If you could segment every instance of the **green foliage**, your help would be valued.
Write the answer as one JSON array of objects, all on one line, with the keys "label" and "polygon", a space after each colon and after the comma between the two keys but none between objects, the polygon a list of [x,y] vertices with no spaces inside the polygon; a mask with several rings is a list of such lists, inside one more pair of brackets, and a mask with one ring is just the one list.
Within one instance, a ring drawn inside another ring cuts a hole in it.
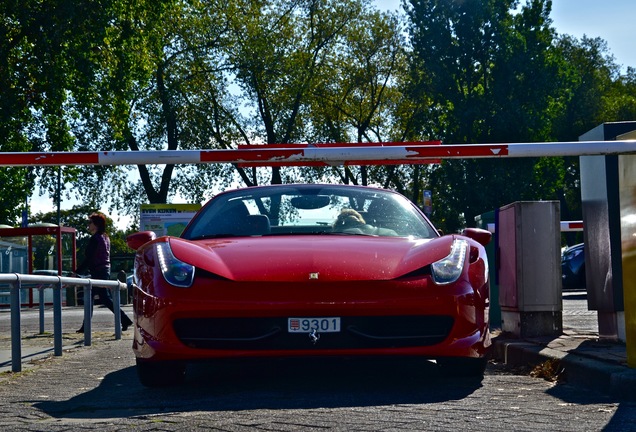
[{"label": "green foliage", "polygon": [[[440,2],[432,1],[413,1],[408,11],[411,22],[410,30],[414,53],[412,68],[414,77],[412,95],[428,94],[432,100],[427,111],[423,111],[418,121],[421,125],[433,124],[433,133],[437,138],[449,143],[502,142],[524,142],[544,140],[550,135],[546,124],[546,112],[556,95],[553,84],[558,70],[553,60],[552,33],[549,24],[550,2],[537,0],[530,2],[514,15],[512,8],[517,4],[508,0],[491,0],[479,2]],[[457,231],[466,223],[472,226],[475,216],[515,200],[534,197],[533,174],[533,160],[512,160],[504,164],[495,160],[465,160],[461,161],[444,161],[430,173],[430,187],[434,192],[434,202],[445,204],[435,206],[434,214],[445,231]]]},{"label": "green foliage", "polygon": [[[44,2],[32,0],[5,1],[0,4],[0,86],[2,93],[0,100],[0,152],[38,151],[47,148],[58,150],[71,150],[73,142],[69,132],[68,118],[64,114],[67,90],[74,75],[71,71],[74,64],[79,64],[90,38],[91,31],[85,26],[91,19],[85,20],[95,8],[93,0],[80,2],[57,0]],[[33,176],[28,176],[26,168],[3,168],[0,172],[0,184],[10,186],[0,201],[0,222],[13,225],[17,224],[22,205],[33,187]]]},{"label": "green foliage", "polygon": [[[584,132],[613,117],[610,112],[630,113],[633,100],[630,96],[621,98],[609,92],[617,75],[617,67],[606,54],[606,46],[601,40],[584,38],[581,42],[566,36],[559,38],[550,25],[551,0],[532,0],[517,9],[517,2],[509,0],[490,0],[479,2],[443,2],[431,1],[412,1],[407,9],[411,24],[409,28],[413,49],[411,94],[414,99],[426,94],[432,99],[427,110],[416,119],[424,130],[433,130],[433,135],[447,143],[540,142],[558,140],[574,141]],[[473,225],[475,216],[517,200],[559,199],[564,215],[580,217],[580,195],[578,176],[578,158],[560,158],[553,160],[543,159],[483,160],[444,161],[431,172],[428,185],[434,192],[434,216],[445,231],[457,231],[466,224]],[[616,85],[622,91],[628,86]]]},{"label": "green foliage", "polygon": [[[101,0],[10,1],[0,4],[0,152],[70,150],[74,151],[232,149],[241,144],[442,140],[447,143],[570,141],[604,121],[634,120],[636,116],[636,70],[630,69],[622,76],[603,40],[557,35],[550,23],[551,0],[529,0],[522,7],[517,0],[450,1],[426,0],[404,1],[406,15],[378,13],[368,0],[255,1]],[[56,195],[58,178],[71,187],[61,192],[64,198],[79,198],[86,206],[77,209],[79,229],[88,210],[109,205],[109,211],[138,216],[139,203],[166,203],[178,198],[201,203],[218,189],[269,182],[328,181],[378,185],[398,190],[418,203],[423,189],[433,190],[434,219],[448,233],[474,223],[474,216],[519,199],[559,199],[563,215],[580,216],[578,158],[510,160],[453,160],[434,165],[308,168],[248,168],[226,164],[109,166],[35,168],[29,177],[25,168],[0,169],[0,184],[12,186],[0,202],[0,222],[17,223],[25,199],[37,177],[39,186],[51,197]],[[112,233],[113,249],[124,250],[123,235]]]},{"label": "green foliage", "polygon": [[[553,121],[555,138],[561,141],[575,141],[582,134],[606,121],[615,121],[617,118],[606,118],[607,113],[605,105],[614,103],[616,94],[610,96],[613,81],[618,78],[618,67],[609,54],[606,42],[599,38],[590,38],[584,37],[580,41],[566,35],[558,39],[556,44],[560,57],[560,65],[559,86],[562,90],[562,96],[558,101],[558,110]],[[604,95],[611,97],[605,100]],[[621,120],[630,120],[629,117]]]},{"label": "green foliage", "polygon": [[[340,48],[333,53],[320,72],[314,91],[314,97],[310,99],[311,109],[310,116],[311,125],[309,142],[353,142],[358,143],[388,141],[402,141],[406,133],[398,121],[395,110],[405,98],[397,83],[405,79],[407,65],[402,30],[396,16],[365,10],[342,31],[342,40],[338,42]],[[344,183],[367,184],[385,181],[386,173],[381,169],[349,166],[329,169],[329,173],[338,177]]]},{"label": "green foliage", "polygon": [[[68,151],[73,149],[75,141],[71,131],[74,118],[69,112],[71,91],[91,80],[97,73],[91,61],[103,37],[103,29],[107,22],[111,2],[99,0],[52,0],[44,2],[33,0],[11,0],[0,3],[0,86],[2,93],[0,100],[0,151]],[[21,196],[32,187],[32,183],[19,180],[20,174],[12,174],[11,184]],[[36,173],[44,184],[54,181],[56,169],[37,168]],[[12,198],[8,197],[7,207],[13,203]]]},{"label": "green foliage", "polygon": [[24,208],[24,204],[33,186],[33,181],[29,179],[27,168],[0,168],[0,185],[6,185],[11,187],[5,187],[0,200],[0,224],[14,226],[19,225],[21,212]]}]

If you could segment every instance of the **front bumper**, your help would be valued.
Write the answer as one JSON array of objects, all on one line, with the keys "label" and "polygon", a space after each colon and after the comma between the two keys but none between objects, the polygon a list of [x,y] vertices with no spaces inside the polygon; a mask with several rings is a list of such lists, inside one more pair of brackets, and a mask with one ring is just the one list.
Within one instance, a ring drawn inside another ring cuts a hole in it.
[{"label": "front bumper", "polygon": [[[365,356],[420,356],[429,358],[448,357],[484,357],[490,344],[488,325],[488,307],[465,281],[453,287],[443,287],[444,295],[432,289],[418,289],[410,286],[399,289],[375,289],[367,287],[351,287],[348,298],[335,296],[330,300],[277,295],[270,289],[271,296],[226,296],[204,299],[170,296],[170,300],[153,297],[138,291],[135,301],[136,333],[133,347],[137,358],[149,361],[180,360],[184,361],[234,357]],[[304,333],[288,333],[286,320],[290,317],[341,317],[341,331],[337,333],[318,333],[318,341]]]}]

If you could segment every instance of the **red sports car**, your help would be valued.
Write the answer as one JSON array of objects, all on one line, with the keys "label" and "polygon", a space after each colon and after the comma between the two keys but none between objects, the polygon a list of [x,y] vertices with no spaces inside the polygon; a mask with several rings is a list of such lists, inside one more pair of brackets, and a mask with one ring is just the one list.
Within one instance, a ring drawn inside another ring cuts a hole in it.
[{"label": "red sports car", "polygon": [[136,250],[134,299],[135,329],[133,346],[139,379],[146,386],[172,385],[184,380],[187,361],[234,357],[366,356],[416,356],[435,360],[441,368],[465,375],[482,375],[486,365],[486,355],[490,342],[488,323],[489,292],[488,263],[484,247],[491,239],[489,231],[467,228],[462,234],[441,235],[422,212],[402,195],[386,190],[360,186],[300,184],[252,187],[219,193],[197,213],[180,237],[156,237],[151,231],[129,235],[127,244]]}]

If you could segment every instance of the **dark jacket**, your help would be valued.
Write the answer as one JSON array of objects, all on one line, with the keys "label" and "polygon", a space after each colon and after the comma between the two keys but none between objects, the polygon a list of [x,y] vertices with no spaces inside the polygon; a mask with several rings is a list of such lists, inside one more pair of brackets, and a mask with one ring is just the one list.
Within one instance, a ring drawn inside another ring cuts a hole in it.
[{"label": "dark jacket", "polygon": [[85,257],[74,273],[83,274],[88,270],[92,277],[99,275],[97,274],[110,273],[110,240],[107,234],[102,232],[92,235],[85,250]]}]

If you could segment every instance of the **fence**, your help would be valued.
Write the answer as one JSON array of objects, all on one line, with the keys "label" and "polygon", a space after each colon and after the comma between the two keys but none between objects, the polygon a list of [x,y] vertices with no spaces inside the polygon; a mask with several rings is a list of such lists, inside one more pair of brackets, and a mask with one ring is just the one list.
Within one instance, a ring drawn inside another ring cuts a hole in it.
[{"label": "fence", "polygon": [[53,316],[54,356],[62,356],[62,288],[67,285],[78,286],[83,286],[84,306],[84,346],[91,346],[91,326],[92,286],[111,289],[113,295],[115,338],[121,340],[120,291],[126,289],[126,282],[56,276],[46,276],[23,274],[15,274],[0,274],[0,285],[6,284],[10,285],[11,329],[11,361],[13,373],[22,371],[21,320],[21,313],[20,290],[33,288],[22,284],[39,284],[40,293],[39,297],[40,323],[40,330],[42,334],[44,327],[44,296],[41,290],[48,289],[53,289]]}]

